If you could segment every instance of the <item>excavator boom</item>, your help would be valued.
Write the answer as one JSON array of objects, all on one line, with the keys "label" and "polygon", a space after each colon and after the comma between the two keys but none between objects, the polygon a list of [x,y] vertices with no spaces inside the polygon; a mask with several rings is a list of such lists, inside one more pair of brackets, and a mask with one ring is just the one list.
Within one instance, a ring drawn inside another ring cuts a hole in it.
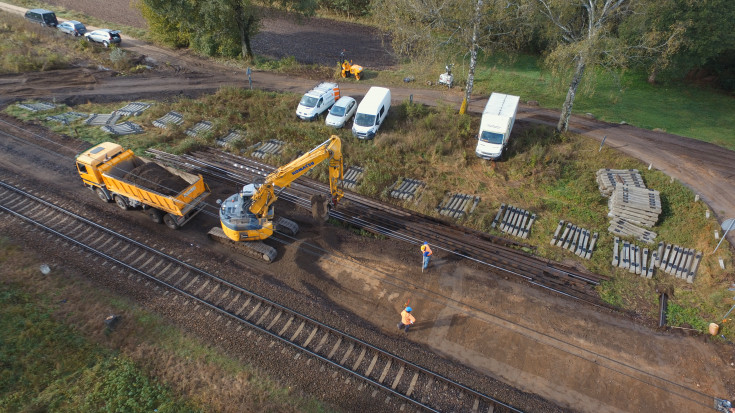
[{"label": "excavator boom", "polygon": [[[220,241],[228,239],[234,241],[260,241],[268,238],[276,231],[284,231],[295,235],[299,228],[295,222],[279,217],[274,220],[273,205],[277,198],[275,187],[287,188],[294,180],[328,159],[329,180],[331,199],[327,200],[320,196],[312,197],[312,211],[323,219],[329,215],[327,205],[335,206],[344,195],[342,181],[344,176],[342,151],[340,138],[334,135],[326,141],[287,164],[282,166],[267,176],[263,184],[250,184],[243,187],[242,191],[232,195],[222,202],[220,209],[221,229],[216,228],[209,234]],[[262,243],[255,248],[257,256],[261,256],[267,261],[272,261],[275,257],[275,249]]]}]

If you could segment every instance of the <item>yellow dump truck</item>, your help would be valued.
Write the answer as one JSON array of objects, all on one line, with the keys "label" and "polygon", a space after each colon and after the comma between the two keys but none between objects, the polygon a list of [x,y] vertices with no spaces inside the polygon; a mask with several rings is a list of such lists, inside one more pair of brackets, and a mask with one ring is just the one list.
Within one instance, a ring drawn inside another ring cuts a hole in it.
[{"label": "yellow dump truck", "polygon": [[195,175],[162,165],[150,160],[135,156],[132,150],[125,150],[120,144],[105,142],[85,151],[76,158],[76,166],[85,186],[94,191],[100,199],[106,202],[115,202],[122,210],[141,207],[155,223],[164,222],[169,228],[178,229],[202,210],[205,205],[204,201],[210,192],[201,175]]}]

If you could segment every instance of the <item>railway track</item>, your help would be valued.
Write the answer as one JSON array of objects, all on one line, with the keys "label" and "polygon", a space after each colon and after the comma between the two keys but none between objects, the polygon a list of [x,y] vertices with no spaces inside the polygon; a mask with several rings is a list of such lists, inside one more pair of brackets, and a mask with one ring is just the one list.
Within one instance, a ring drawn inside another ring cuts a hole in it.
[{"label": "railway track", "polygon": [[[438,248],[489,267],[502,274],[515,276],[534,286],[603,308],[613,309],[601,299],[594,288],[608,278],[601,275],[583,272],[567,266],[522,252],[518,248],[531,246],[516,241],[490,235],[449,223],[395,206],[386,204],[346,191],[342,204],[337,208],[330,211],[330,216],[374,233],[416,244],[426,241]],[[276,168],[257,161],[212,149],[179,156],[155,150],[148,151],[158,159],[195,173],[201,173],[208,178],[241,185],[262,179]],[[328,186],[317,181],[303,177],[279,193],[279,197],[309,210],[311,194],[328,193]]]},{"label": "railway track", "polygon": [[346,373],[362,383],[358,389],[372,390],[372,397],[382,391],[387,410],[402,410],[472,412],[521,411],[515,407],[424,368],[256,294],[179,259],[78,215],[8,183],[0,182],[0,214],[6,219],[19,219],[33,231],[47,233],[46,237],[72,252],[84,254],[93,262],[131,278],[138,277],[145,280],[145,287],[158,290],[160,294],[174,296],[173,300],[191,301],[277,341],[300,350],[295,358],[302,356],[314,358]]}]

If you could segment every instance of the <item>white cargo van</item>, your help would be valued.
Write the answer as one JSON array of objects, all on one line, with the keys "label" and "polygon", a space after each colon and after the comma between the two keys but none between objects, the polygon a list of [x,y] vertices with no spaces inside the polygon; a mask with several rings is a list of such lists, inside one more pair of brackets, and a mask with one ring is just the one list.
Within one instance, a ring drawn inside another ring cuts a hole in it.
[{"label": "white cargo van", "polygon": [[389,89],[381,87],[371,87],[359,105],[356,112],[352,130],[352,134],[359,139],[372,139],[387,116],[391,103],[391,94]]},{"label": "white cargo van", "polygon": [[491,160],[496,160],[501,158],[502,154],[508,143],[510,134],[513,127],[519,102],[519,96],[508,95],[499,93],[492,93],[483,112],[481,121],[480,130],[478,134],[478,143],[476,149],[476,155],[481,158]]},{"label": "white cargo van", "polygon": [[297,116],[301,119],[310,121],[315,119],[320,115],[325,112],[339,99],[340,95],[339,87],[337,83],[327,82],[323,82],[304,94],[297,108],[296,112]]}]

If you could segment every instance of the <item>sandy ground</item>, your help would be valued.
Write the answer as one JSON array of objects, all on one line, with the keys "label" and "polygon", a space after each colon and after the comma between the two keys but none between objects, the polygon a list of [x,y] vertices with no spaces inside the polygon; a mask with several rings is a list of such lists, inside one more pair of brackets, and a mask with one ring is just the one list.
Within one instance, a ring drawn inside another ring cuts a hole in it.
[{"label": "sandy ground", "polygon": [[[328,301],[346,309],[354,318],[367,321],[387,335],[396,335],[394,323],[401,306],[410,298],[419,322],[409,339],[491,376],[575,410],[601,412],[708,411],[712,396],[726,397],[735,394],[731,349],[713,344],[701,337],[685,337],[657,331],[620,315],[603,313],[520,285],[475,266],[438,254],[429,273],[421,275],[414,247],[391,240],[368,241],[316,227],[293,212],[302,229],[297,242],[279,252],[282,258],[266,269],[288,288],[312,293],[314,288]],[[735,216],[735,193],[726,191],[733,187],[732,167],[735,163],[735,153],[708,144],[673,135],[611,124],[574,116],[570,128],[598,140],[607,135],[606,144],[653,165],[689,185],[707,201],[720,218]],[[207,92],[226,84],[236,84],[243,78],[185,54],[132,44],[156,60],[176,59],[188,73],[152,75],[134,78],[114,78],[94,72],[57,73],[52,83],[46,75],[26,74],[0,78],[0,94],[6,98],[53,96],[70,101],[91,99],[108,100]],[[455,91],[393,88],[393,99],[402,100],[412,94],[415,101],[430,104],[440,101],[458,103],[462,97]],[[271,90],[301,91],[314,81],[256,72],[253,86]],[[555,124],[557,112],[524,105],[519,112],[519,121]],[[183,240],[209,248],[203,229],[213,224],[204,221],[179,234]],[[330,256],[317,259],[307,251],[307,245],[319,245],[330,251]],[[368,86],[345,84],[344,93],[361,96]],[[482,100],[471,102],[470,111],[480,112]],[[653,144],[661,150],[650,151]]]}]

